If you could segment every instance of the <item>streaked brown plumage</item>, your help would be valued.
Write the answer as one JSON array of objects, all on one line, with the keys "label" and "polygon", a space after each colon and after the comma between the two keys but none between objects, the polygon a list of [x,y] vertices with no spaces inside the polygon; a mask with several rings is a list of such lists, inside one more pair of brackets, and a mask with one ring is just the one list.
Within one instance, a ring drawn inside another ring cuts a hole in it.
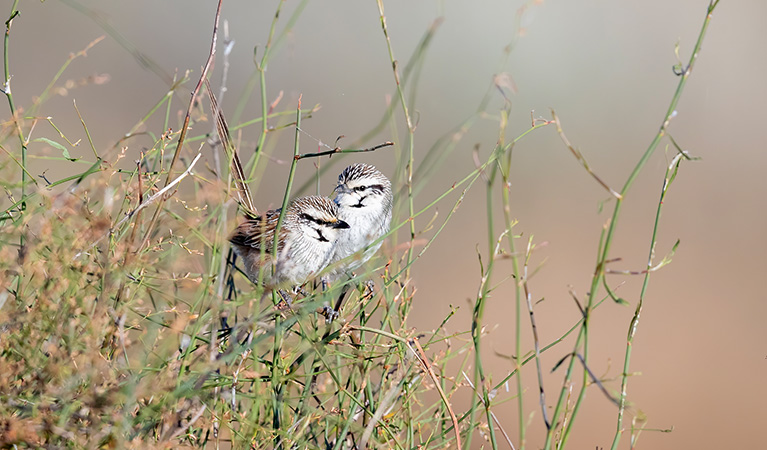
[{"label": "streaked brown plumage", "polygon": [[[289,286],[300,286],[327,266],[336,244],[339,229],[349,228],[348,224],[337,217],[338,207],[331,199],[317,196],[295,198],[289,203],[279,235],[276,262],[274,248],[274,235],[280,213],[279,209],[268,211],[261,216],[247,219],[236,228],[229,239],[235,251],[244,261],[244,270],[252,282],[259,282],[259,275],[267,288],[277,288]],[[268,271],[261,273],[267,267]]]}]

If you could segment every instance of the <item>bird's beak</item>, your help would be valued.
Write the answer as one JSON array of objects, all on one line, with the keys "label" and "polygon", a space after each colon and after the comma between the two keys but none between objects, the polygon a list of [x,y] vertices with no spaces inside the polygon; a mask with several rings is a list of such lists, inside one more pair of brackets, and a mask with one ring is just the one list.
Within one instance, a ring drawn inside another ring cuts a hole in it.
[{"label": "bird's beak", "polygon": [[339,193],[348,194],[352,192],[346,185],[347,184],[339,184],[334,188],[334,192]]},{"label": "bird's beak", "polygon": [[341,220],[338,220],[332,224],[332,227],[338,229],[347,229],[351,227],[345,221]]}]

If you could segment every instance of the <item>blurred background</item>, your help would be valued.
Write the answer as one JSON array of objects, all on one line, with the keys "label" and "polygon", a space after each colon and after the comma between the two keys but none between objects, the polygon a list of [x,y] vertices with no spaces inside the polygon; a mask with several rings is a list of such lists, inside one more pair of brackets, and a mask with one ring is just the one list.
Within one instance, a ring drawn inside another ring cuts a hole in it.
[{"label": "blurred background", "polygon": [[[677,239],[682,241],[672,263],[653,275],[634,344],[628,395],[633,411],[648,415],[647,428],[674,430],[670,433],[644,431],[638,444],[653,449],[754,447],[767,417],[767,283],[766,143],[765,122],[767,55],[767,3],[759,0],[720,3],[669,131],[681,147],[703,160],[683,164],[665,203],[655,261],[660,261]],[[471,153],[477,145],[483,162],[496,143],[503,95],[491,86],[495,74],[507,73],[506,93],[512,104],[508,139],[530,128],[531,116],[549,118],[554,108],[571,143],[581,150],[595,172],[617,191],[657,132],[679,79],[673,72],[677,42],[681,60],[687,62],[703,22],[707,0],[612,2],[603,0],[567,1],[383,1],[393,49],[402,68],[430,27],[437,27],[420,69],[419,82],[409,106],[417,120],[415,149],[417,167],[431,146],[474,113],[487,89],[493,89],[487,112],[443,159],[416,198],[417,209],[426,205],[475,168]],[[50,116],[70,140],[86,139],[72,103],[75,99],[98,150],[114,161],[116,144],[168,91],[171,77],[189,70],[195,81],[208,53],[216,2],[211,0],[22,2],[10,39],[10,61],[14,100],[27,109],[71,54],[105,35],[84,57],[74,60],[37,116]],[[304,107],[321,106],[303,125],[302,152],[316,151],[319,144],[308,135],[331,145],[339,134],[354,142],[378,123],[396,90],[375,1],[308,2],[290,31],[274,51],[267,72],[269,103],[284,93],[277,110],[293,109],[301,93]],[[540,245],[530,264],[540,269],[530,281],[539,332],[544,345],[559,337],[579,319],[569,288],[585,299],[593,271],[599,234],[613,207],[598,208],[609,196],[577,163],[551,125],[529,134],[514,149],[511,191],[516,230]],[[456,306],[459,310],[446,329],[453,332],[470,329],[471,307],[479,286],[478,252],[487,258],[485,190],[478,182],[434,244],[414,266],[412,284],[418,289],[409,325],[428,333]],[[235,109],[254,70],[254,47],[259,61],[278,2],[224,1],[219,51],[212,79],[215,88],[221,84],[224,20],[232,42],[226,95],[220,100],[231,125],[261,116],[258,88],[235,119]],[[612,253],[615,269],[641,270],[646,264],[654,215],[666,165],[675,152],[664,140],[628,195]],[[631,306],[606,302],[593,316],[590,367],[612,392],[618,389],[628,330],[642,279],[612,275],[609,279]],[[513,367],[503,356],[514,352],[513,286],[508,281],[493,292],[484,317],[489,334],[484,354],[493,380],[501,380]],[[572,435],[571,448],[608,448],[614,435],[616,408],[592,386]],[[292,130],[268,137],[274,155],[254,193],[261,210],[280,202],[292,149]],[[321,192],[329,194],[339,170],[349,161],[367,161],[394,175],[394,149],[331,159],[337,168],[322,176]],[[524,372],[526,410],[534,415],[528,441],[530,449],[543,445],[534,368]],[[395,122],[363,145],[392,140],[404,146],[407,135],[400,107]],[[515,400],[496,407],[496,413],[514,440],[517,422]],[[259,124],[237,133],[240,151],[248,158],[256,146]],[[31,157],[30,172],[75,171],[75,166]],[[128,168],[153,141],[137,138],[127,142],[125,163]],[[549,406],[554,404],[565,373],[561,368],[545,378]],[[193,82],[174,101],[170,120],[178,130]],[[573,346],[572,339],[542,357],[546,372]],[[283,30],[299,2],[285,2],[277,30]],[[43,143],[32,143],[30,155],[59,155]],[[315,169],[309,162],[299,169],[298,184],[311,180]],[[511,274],[510,263],[501,261],[495,272],[496,283]],[[440,224],[456,199],[454,194],[438,205]],[[161,134],[162,113],[144,127]],[[40,122],[37,136],[57,137],[48,125]],[[86,157],[92,152],[82,144],[71,156]],[[426,225],[433,212],[416,221],[418,229]],[[620,448],[630,446],[627,434]]]}]

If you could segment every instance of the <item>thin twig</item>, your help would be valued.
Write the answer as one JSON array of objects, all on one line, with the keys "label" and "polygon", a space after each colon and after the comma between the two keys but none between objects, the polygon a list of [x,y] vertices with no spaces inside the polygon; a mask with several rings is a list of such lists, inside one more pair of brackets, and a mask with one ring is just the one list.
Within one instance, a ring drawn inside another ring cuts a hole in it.
[{"label": "thin twig", "polygon": [[[167,170],[166,186],[171,182],[173,173],[173,168],[180,156],[189,126],[191,116],[191,112],[194,107],[197,97],[204,81],[207,77],[208,72],[213,63],[216,49],[218,27],[221,9],[223,0],[219,0],[216,11],[209,54],[205,64],[202,69],[200,78],[192,93],[176,148],[169,166]],[[147,243],[157,221],[160,212],[166,199],[163,197],[158,204],[142,239],[142,246]]]},{"label": "thin twig", "polygon": [[384,147],[393,146],[395,142],[387,141],[386,142],[379,144],[369,148],[359,149],[341,149],[340,147],[336,147],[330,150],[322,152],[301,154],[294,157],[294,159],[298,160],[306,158],[315,157],[319,157],[337,154],[350,153],[372,152]]},{"label": "thin twig", "polygon": [[[224,40],[223,44],[224,48],[222,59],[222,68],[221,83],[218,94],[218,101],[223,104],[225,95],[227,91],[227,86],[228,74],[230,65],[229,60],[229,56],[234,45],[234,41],[229,38],[229,32],[228,21],[224,20],[223,24],[224,34]],[[209,135],[209,142],[212,148],[213,153],[214,165],[217,176],[220,178],[222,173],[221,167],[220,156],[217,147],[220,142],[212,138],[212,136],[217,135],[217,123],[215,120]]]},{"label": "thin twig", "polygon": [[149,197],[134,210],[130,212],[112,227],[112,230],[115,230],[141,210],[152,203],[156,200],[161,197],[186,177],[191,174],[192,169],[202,155],[198,153],[186,170],[170,183],[156,193]]},{"label": "thin twig", "polygon": [[200,408],[196,413],[185,426],[181,427],[175,431],[171,437],[171,439],[175,439],[182,434],[198,420],[202,415],[206,409],[206,405],[203,404]]},{"label": "thin twig", "polygon": [[525,297],[531,325],[534,341],[535,359],[538,378],[540,401],[542,412],[542,416],[547,429],[551,428],[551,424],[549,421],[547,414],[544,388],[543,381],[543,376],[540,359],[540,343],[531,298],[531,293],[528,284],[528,267],[531,251],[533,246],[532,243],[533,236],[531,235],[528,241],[525,260],[523,267],[522,279],[521,282],[523,286]]},{"label": "thin twig", "polygon": [[576,353],[576,355],[581,362],[584,368],[591,378],[594,384],[596,384],[605,396],[614,404],[619,405],[619,401],[612,396],[598,378],[594,374],[588,366],[584,358],[580,353]]},{"label": "thin twig", "polygon": [[[618,413],[616,430],[612,446],[612,450],[616,450],[619,444],[620,438],[624,431],[623,422],[626,405],[628,378],[634,338],[637,331],[644,302],[646,292],[649,285],[650,270],[646,270],[644,280],[635,311],[628,328],[626,352],[625,352],[623,369],[621,375],[621,387],[618,402]],[[661,212],[668,189],[675,178],[681,161],[686,156],[680,151],[672,160],[671,164],[667,168],[655,216],[655,222],[651,239],[647,267],[652,267],[654,257]],[[679,243],[678,239],[673,248],[674,251]],[[663,261],[670,260],[668,255]],[[655,267],[662,266],[662,262]]]},{"label": "thin twig", "polygon": [[558,134],[563,142],[580,163],[587,172],[604,188],[612,195],[618,199],[622,199],[621,194],[617,192],[610,187],[595,174],[591,169],[580,151],[573,146],[564,134],[561,124],[553,108],[551,111],[553,120],[556,125]]},{"label": "thin twig", "polygon": [[[227,91],[227,86],[230,63],[229,58],[235,43],[229,36],[229,24],[227,20],[224,20],[223,25],[224,34],[222,58],[222,72],[218,98],[219,102],[223,103],[224,97]],[[219,301],[216,303],[217,307],[223,304],[224,286],[226,279],[228,254],[233,250],[223,251],[227,246],[224,245],[219,247],[219,261],[218,274],[216,278],[216,297]],[[227,213],[227,208],[221,208],[219,212],[220,216],[219,230],[218,237],[225,237],[229,227]],[[214,144],[212,150],[213,150],[214,162],[217,174],[220,180],[222,174],[220,153]],[[211,335],[210,350],[212,356],[217,350],[215,333]],[[215,120],[211,134],[218,132],[219,124],[219,120]],[[232,390],[232,398],[233,406],[236,391],[233,383]],[[232,144],[233,155],[237,155],[236,148]],[[224,142],[225,151],[229,146]],[[214,109],[211,113],[218,117]],[[219,143],[223,142],[219,133]],[[231,136],[227,130],[226,137]],[[209,141],[215,141],[213,138]],[[221,114],[222,119],[225,117]],[[224,123],[226,130],[226,123]]]},{"label": "thin twig", "polygon": [[37,184],[37,182],[34,178],[34,177],[15,156],[6,149],[1,145],[0,146],[0,150],[4,151],[22,170],[28,176],[30,180]]},{"label": "thin twig", "polygon": [[[491,416],[493,420],[496,424],[512,450],[516,450],[510,438],[504,429],[494,413],[495,412],[491,412]],[[480,402],[484,405],[484,401],[481,395],[477,392],[473,383],[466,373],[462,372],[464,379],[468,382],[470,387],[474,390]]]},{"label": "thin twig", "polygon": [[571,296],[575,302],[581,314],[581,316],[585,316],[585,311],[577,297],[577,296],[573,288],[570,286],[568,290]]},{"label": "thin twig", "polygon": [[[413,176],[415,160],[414,155],[414,135],[416,127],[411,117],[409,108],[405,98],[404,89],[400,77],[399,64],[395,57],[393,48],[389,33],[384,9],[383,0],[377,0],[377,3],[381,26],[387,46],[388,53],[392,66],[392,70],[397,92],[407,126],[408,132],[408,161],[406,167],[407,176],[406,180],[408,213],[411,217],[409,224],[410,239],[411,243],[415,240],[416,232],[416,226],[415,222],[412,218],[415,212],[414,201]],[[409,265],[413,260],[413,245],[407,250],[407,264]],[[405,272],[405,279],[410,278],[410,269]]]},{"label": "thin twig", "polygon": [[[144,201],[143,187],[142,178],[142,173],[141,169],[144,156],[143,151],[140,158],[136,162],[136,169],[138,201],[138,205],[141,205]],[[131,231],[127,241],[128,246],[132,246],[135,240],[136,233],[140,227],[139,221],[140,219],[140,213],[134,213],[135,221],[134,225],[135,226],[131,227]],[[122,284],[118,291],[118,292],[122,292]]]},{"label": "thin twig", "polygon": [[[658,132],[640,158],[627,178],[621,190],[621,196],[616,201],[611,218],[602,235],[600,248],[600,252],[592,278],[585,310],[586,314],[574,348],[577,349],[583,346],[583,355],[584,361],[588,362],[589,341],[588,328],[589,320],[598,287],[604,276],[605,262],[609,257],[613,238],[621,211],[624,198],[667,132],[670,121],[676,114],[676,108],[700,52],[701,47],[714,10],[718,4],[717,0],[709,3],[707,12],[687,66],[678,83]],[[556,422],[564,404],[567,387],[571,382],[574,362],[571,358],[553,414],[553,421]],[[561,431],[560,445],[565,446],[574,425],[572,420]],[[577,412],[585,396],[585,378],[573,408],[574,414]],[[555,428],[548,430],[544,449],[551,449],[553,443]],[[619,433],[616,433],[613,449],[618,445]],[[612,293],[608,291],[611,296],[615,300]],[[605,288],[610,288],[604,283]]]},{"label": "thin twig", "polygon": [[[605,274],[632,275],[644,275],[653,272],[657,271],[671,262],[677,248],[680,243],[680,240],[677,240],[668,255],[665,256],[662,261],[655,265],[646,269],[641,270],[637,271],[625,270],[621,270],[605,269]],[[679,157],[681,158],[681,154]],[[675,160],[676,163],[676,157]]]},{"label": "thin twig", "polygon": [[[17,111],[11,90],[11,81],[9,57],[9,47],[11,26],[15,18],[19,16],[18,4],[20,0],[14,0],[9,17],[5,23],[6,27],[4,38],[3,51],[3,60],[4,76],[2,82],[2,91],[6,95],[12,119],[14,123],[20,144],[21,152],[21,165],[22,169],[21,176],[21,190],[20,211],[26,210],[26,195],[27,173],[25,168],[27,164],[27,147],[22,128],[19,111]],[[24,235],[22,234],[20,238],[20,245],[24,247]]]},{"label": "thin twig", "polygon": [[[267,102],[266,73],[277,23],[280,16],[282,7],[285,2],[279,2],[272,20],[267,41],[264,47],[262,56],[260,62],[256,62],[256,67],[259,75],[261,100],[262,127],[258,142],[255,149],[255,158],[250,170],[249,179],[254,177],[255,173],[259,166],[260,159],[264,152],[264,148],[266,137],[270,129],[268,124],[269,110]],[[241,111],[238,109],[233,117],[238,118]],[[282,98],[282,92],[278,97]]]},{"label": "thin twig", "polygon": [[[447,409],[453,423],[454,429],[456,436],[456,449],[461,450],[461,441],[457,417],[454,413],[447,397],[442,389],[438,378],[434,372],[428,359],[422,347],[419,342],[417,336],[408,341],[408,345],[416,355],[420,362],[431,378],[439,394]],[[415,352],[412,347],[414,345],[419,352]]]},{"label": "thin twig", "polygon": [[80,120],[85,132],[90,146],[94,154],[97,159],[101,159],[98,154],[91,136],[86,124],[76,104],[76,100],[73,99],[73,105]]}]

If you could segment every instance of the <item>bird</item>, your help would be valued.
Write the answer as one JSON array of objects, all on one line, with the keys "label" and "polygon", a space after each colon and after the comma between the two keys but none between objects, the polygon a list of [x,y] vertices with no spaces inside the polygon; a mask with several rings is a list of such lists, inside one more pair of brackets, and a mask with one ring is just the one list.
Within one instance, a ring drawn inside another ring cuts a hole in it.
[{"label": "bird", "polygon": [[358,163],[346,167],[338,177],[334,201],[338,209],[338,218],[348,224],[349,228],[341,231],[329,263],[331,267],[323,280],[330,281],[336,280],[368,261],[380,249],[381,243],[371,244],[389,231],[392,213],[393,199],[391,183],[387,177],[371,164]]},{"label": "bird", "polygon": [[277,251],[274,250],[274,237],[281,209],[270,210],[257,217],[249,217],[239,225],[230,236],[229,240],[235,253],[244,260],[244,272],[253,283],[261,283],[268,289],[298,288],[318,274],[329,264],[341,232],[349,229],[351,225],[338,217],[339,208],[337,204],[327,197],[317,196],[307,196],[294,199],[287,206],[277,242]]}]

